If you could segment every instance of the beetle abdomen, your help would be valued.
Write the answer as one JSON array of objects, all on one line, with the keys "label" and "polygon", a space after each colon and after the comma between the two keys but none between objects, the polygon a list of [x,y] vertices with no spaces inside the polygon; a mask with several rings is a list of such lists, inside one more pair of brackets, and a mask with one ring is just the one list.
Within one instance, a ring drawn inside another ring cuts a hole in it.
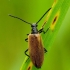
[{"label": "beetle abdomen", "polygon": [[42,43],[41,37],[40,34],[29,34],[28,38],[29,48],[29,53],[32,63],[38,68],[40,68],[42,65],[44,58],[44,49]]}]

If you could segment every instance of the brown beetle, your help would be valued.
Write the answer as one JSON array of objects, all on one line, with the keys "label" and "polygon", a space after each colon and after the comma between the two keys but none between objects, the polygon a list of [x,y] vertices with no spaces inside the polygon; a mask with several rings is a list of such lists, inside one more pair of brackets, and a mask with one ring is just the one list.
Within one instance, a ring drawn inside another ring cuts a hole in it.
[{"label": "brown beetle", "polygon": [[[39,22],[51,8],[49,9],[45,12],[45,13],[37,22],[32,24],[24,20],[23,20],[20,18],[10,15],[9,16],[19,19],[26,23],[31,25],[32,31],[31,29],[31,34],[27,34],[28,36],[29,37],[24,40],[27,42],[28,42],[28,46],[29,46],[27,50],[25,51],[25,55],[28,55],[26,56],[30,57],[31,60],[35,67],[40,68],[41,68],[44,58],[44,52],[48,52],[47,51],[43,46],[42,41],[40,34],[41,33],[43,32],[44,34],[48,31],[49,27],[46,31],[43,30],[43,26],[39,31],[37,28],[38,25],[37,25]],[[28,51],[29,51],[29,56],[26,52]]]},{"label": "brown beetle", "polygon": [[40,34],[29,34],[28,39],[29,49],[28,47],[29,53],[31,60],[36,67],[39,68],[41,67],[44,59],[44,49],[41,38]]}]

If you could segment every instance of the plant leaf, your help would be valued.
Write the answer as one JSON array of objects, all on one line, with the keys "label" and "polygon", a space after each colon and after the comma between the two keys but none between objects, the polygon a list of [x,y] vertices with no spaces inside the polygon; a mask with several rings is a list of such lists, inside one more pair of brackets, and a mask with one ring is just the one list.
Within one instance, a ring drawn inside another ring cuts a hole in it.
[{"label": "plant leaf", "polygon": [[[43,41],[43,43],[46,49],[49,49],[52,45],[55,38],[58,32],[58,30],[59,30],[62,23],[69,8],[70,2],[70,0],[55,0],[52,7],[52,10],[49,12],[46,20],[47,22],[44,27],[44,31],[46,31],[49,26],[50,28],[46,34],[41,33],[43,34],[41,34]],[[20,70],[43,70],[47,63],[46,61],[47,57],[46,59],[47,55],[45,55],[45,59],[43,65],[40,69],[38,69],[34,66],[32,64],[30,60],[31,59],[29,59],[26,57]],[[42,25],[41,23],[40,26]],[[28,59],[28,60],[27,61],[27,59]]]}]

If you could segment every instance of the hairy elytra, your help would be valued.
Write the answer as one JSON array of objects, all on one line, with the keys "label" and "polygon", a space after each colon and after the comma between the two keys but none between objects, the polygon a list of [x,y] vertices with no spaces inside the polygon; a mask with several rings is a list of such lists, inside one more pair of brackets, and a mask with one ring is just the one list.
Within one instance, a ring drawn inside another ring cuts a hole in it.
[{"label": "hairy elytra", "polygon": [[[26,56],[30,57],[31,60],[34,66],[38,68],[42,68],[41,67],[43,63],[44,57],[44,52],[48,52],[47,51],[43,46],[42,41],[40,34],[41,33],[43,32],[44,34],[50,29],[48,28],[45,32],[43,26],[39,31],[37,28],[38,24],[42,18],[46,15],[46,13],[50,11],[51,8],[49,8],[39,20],[35,23],[33,23],[33,24],[26,21],[18,17],[10,15],[9,16],[16,18],[28,24],[30,24],[32,29],[31,28],[31,33],[26,35],[28,35],[28,38],[25,39],[26,42],[28,42],[28,48],[25,52],[25,55],[28,55]],[[28,51],[29,51],[29,56],[26,52]],[[46,22],[45,21],[45,23],[46,23]]]}]

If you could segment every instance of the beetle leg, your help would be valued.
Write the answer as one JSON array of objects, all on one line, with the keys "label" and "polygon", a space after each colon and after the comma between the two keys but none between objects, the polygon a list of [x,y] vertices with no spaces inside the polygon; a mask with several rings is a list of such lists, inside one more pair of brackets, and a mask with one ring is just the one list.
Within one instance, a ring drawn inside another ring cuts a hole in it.
[{"label": "beetle leg", "polygon": [[28,33],[27,36],[29,35]]},{"label": "beetle leg", "polygon": [[41,33],[43,32],[44,34],[48,31],[50,27],[45,31],[44,31],[42,27],[38,32]]},{"label": "beetle leg", "polygon": [[28,49],[24,52],[26,56],[31,57],[26,53],[28,50]]},{"label": "beetle leg", "polygon": [[29,59],[29,56],[26,61],[26,63]]},{"label": "beetle leg", "polygon": [[[28,42],[28,38],[26,38],[25,41]],[[29,35],[28,33],[27,36]]]},{"label": "beetle leg", "polygon": [[44,47],[44,53],[48,52],[47,51]]},{"label": "beetle leg", "polygon": [[28,42],[28,38],[26,38],[25,41]]},{"label": "beetle leg", "polygon": [[49,28],[48,27],[46,31],[43,31],[44,34],[48,31],[50,27]]},{"label": "beetle leg", "polygon": [[42,33],[43,32],[43,28],[42,28],[37,32]]}]

